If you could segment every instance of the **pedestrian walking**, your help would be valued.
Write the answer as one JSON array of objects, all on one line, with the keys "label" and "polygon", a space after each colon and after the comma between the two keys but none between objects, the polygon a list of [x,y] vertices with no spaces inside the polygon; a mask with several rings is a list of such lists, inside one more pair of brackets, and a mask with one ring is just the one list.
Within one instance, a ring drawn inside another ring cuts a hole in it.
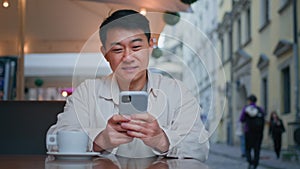
[{"label": "pedestrian walking", "polygon": [[275,112],[277,111],[272,111],[270,116],[269,133],[269,134],[272,138],[274,145],[274,150],[276,154],[277,159],[281,158],[280,157],[281,146],[282,138],[282,133],[286,132],[285,131],[285,128],[281,119],[279,118],[277,113]]},{"label": "pedestrian walking", "polygon": [[[244,123],[245,140],[246,150],[246,156],[248,164],[248,169],[256,169],[259,163],[260,149],[261,147],[262,137],[263,139],[264,121],[265,113],[262,108],[256,105],[256,103],[257,99],[255,95],[250,95],[247,99],[248,104],[244,106],[240,117],[240,121]],[[254,151],[254,156],[253,158],[251,154],[252,150]]]}]

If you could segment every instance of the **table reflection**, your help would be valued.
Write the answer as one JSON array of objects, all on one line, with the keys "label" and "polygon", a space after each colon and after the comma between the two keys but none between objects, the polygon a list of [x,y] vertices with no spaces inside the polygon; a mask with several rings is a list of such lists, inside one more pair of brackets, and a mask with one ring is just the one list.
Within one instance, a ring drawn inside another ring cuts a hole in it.
[{"label": "table reflection", "polygon": [[208,169],[207,165],[197,160],[193,159],[172,159],[159,157],[145,158],[129,158],[119,157],[111,155],[111,156],[102,157],[94,158],[90,160],[56,160],[51,157],[47,157],[45,161],[45,168],[48,169],[187,169],[185,168],[194,169]]}]

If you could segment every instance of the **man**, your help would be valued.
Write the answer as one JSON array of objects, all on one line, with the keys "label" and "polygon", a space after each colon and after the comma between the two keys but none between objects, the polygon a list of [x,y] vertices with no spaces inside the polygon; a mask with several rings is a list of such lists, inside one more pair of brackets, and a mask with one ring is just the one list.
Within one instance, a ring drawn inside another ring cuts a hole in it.
[{"label": "man", "polygon": [[[48,134],[53,134],[60,130],[66,130],[76,128],[82,128],[89,134],[91,141],[90,150],[104,153],[112,153],[123,156],[130,157],[147,157],[158,155],[181,158],[185,157],[190,158],[195,158],[203,161],[207,159],[209,146],[208,139],[208,134],[203,125],[200,119],[200,108],[197,101],[187,89],[183,86],[181,82],[156,74],[154,74],[147,70],[148,65],[153,43],[149,26],[149,22],[146,17],[133,10],[120,10],[115,12],[105,20],[103,22],[100,27],[100,38],[102,43],[101,50],[105,58],[109,63],[113,73],[110,75],[101,79],[87,80],[77,88],[74,92],[68,99],[63,113],[59,114],[57,124],[53,126],[49,129]],[[149,94],[148,105],[148,113],[136,114],[129,116],[124,116],[119,114],[119,95],[120,91],[129,91],[139,91],[144,90]]]},{"label": "man", "polygon": [[[244,128],[245,135],[246,155],[247,160],[249,165],[248,169],[256,169],[259,163],[260,149],[263,136],[264,122],[265,112],[258,106],[256,104],[257,99],[255,95],[251,95],[247,98],[248,104],[243,109],[240,117],[240,121],[244,123],[245,123]],[[252,150],[254,150],[254,158],[252,158],[251,153]]]}]

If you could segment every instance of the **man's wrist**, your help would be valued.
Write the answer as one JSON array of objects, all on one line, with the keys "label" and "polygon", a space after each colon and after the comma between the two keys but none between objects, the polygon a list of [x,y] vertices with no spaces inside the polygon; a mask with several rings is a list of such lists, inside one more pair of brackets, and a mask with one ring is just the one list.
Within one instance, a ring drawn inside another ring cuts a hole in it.
[{"label": "man's wrist", "polygon": [[105,150],[97,144],[98,143],[93,142],[93,151],[96,152],[102,152]]},{"label": "man's wrist", "polygon": [[95,138],[93,142],[93,151],[97,152],[101,152],[105,151],[105,149],[104,145],[102,145],[100,144],[105,142],[104,141],[102,137],[103,133],[103,131],[99,133]]},{"label": "man's wrist", "polygon": [[163,153],[167,152],[169,149],[170,144],[167,136],[163,130],[162,129],[162,133],[163,135],[160,142],[159,143],[158,145],[157,143],[158,146],[154,148],[155,150],[160,152]]}]

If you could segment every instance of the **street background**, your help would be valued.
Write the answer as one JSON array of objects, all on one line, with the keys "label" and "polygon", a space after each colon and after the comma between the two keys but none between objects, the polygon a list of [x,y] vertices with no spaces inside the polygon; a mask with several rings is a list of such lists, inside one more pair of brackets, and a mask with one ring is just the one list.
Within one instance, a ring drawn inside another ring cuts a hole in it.
[{"label": "street background", "polygon": [[[216,144],[211,144],[210,154],[206,163],[210,168],[211,169],[246,169],[248,166],[248,162],[247,164],[246,158],[242,158],[239,146],[231,146],[224,144],[218,143],[214,143]],[[260,159],[260,163],[258,167],[258,169],[299,169],[300,167],[300,158],[298,155],[298,161],[297,161],[295,156],[291,157],[291,159],[282,159],[282,156],[280,159],[276,159],[276,156],[274,152],[270,150],[263,149],[261,150]]]}]

